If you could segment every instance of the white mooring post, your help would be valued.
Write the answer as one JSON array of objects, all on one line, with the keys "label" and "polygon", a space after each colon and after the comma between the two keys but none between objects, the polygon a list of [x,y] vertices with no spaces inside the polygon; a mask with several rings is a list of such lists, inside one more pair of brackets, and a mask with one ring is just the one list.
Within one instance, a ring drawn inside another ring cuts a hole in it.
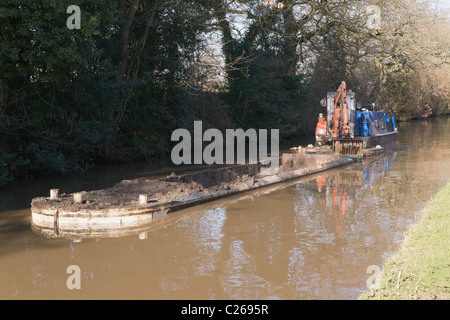
[{"label": "white mooring post", "polygon": [[148,237],[148,232],[144,232],[146,231],[139,233],[139,239],[142,240],[146,240]]},{"label": "white mooring post", "polygon": [[74,203],[79,203],[80,205],[83,201],[83,198],[81,193],[74,193],[73,195],[73,199]]},{"label": "white mooring post", "polygon": [[59,189],[51,189],[50,192],[50,199],[58,199],[59,195]]},{"label": "white mooring post", "polygon": [[148,202],[148,196],[144,194],[140,194],[139,197],[139,204],[147,204]]}]

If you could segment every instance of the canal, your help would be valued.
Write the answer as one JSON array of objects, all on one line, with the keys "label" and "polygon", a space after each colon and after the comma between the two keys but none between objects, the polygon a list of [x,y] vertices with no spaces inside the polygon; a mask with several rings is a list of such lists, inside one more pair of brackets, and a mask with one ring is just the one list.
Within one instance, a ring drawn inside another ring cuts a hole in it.
[{"label": "canal", "polygon": [[[94,169],[75,177],[47,178],[16,182],[0,189],[0,299],[289,299],[356,299],[367,286],[368,281],[382,266],[385,259],[397,248],[406,230],[418,219],[424,206],[450,178],[450,117],[400,123],[399,144],[380,157],[240,196],[229,198],[159,217],[147,229],[86,238],[81,241],[61,238],[53,239],[32,230],[30,204],[33,197],[48,196],[49,189],[58,188],[65,193],[109,187],[123,179],[130,179],[142,176],[163,176],[171,172],[166,168],[144,164],[126,165]],[[80,289],[69,290],[67,267],[76,265],[80,272]]]}]

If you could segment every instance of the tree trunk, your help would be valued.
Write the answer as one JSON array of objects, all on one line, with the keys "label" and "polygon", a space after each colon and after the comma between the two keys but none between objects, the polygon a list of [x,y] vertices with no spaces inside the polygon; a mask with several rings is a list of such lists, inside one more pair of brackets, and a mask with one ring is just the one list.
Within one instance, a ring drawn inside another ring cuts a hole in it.
[{"label": "tree trunk", "polygon": [[140,0],[131,0],[129,8],[127,8],[127,0],[118,0],[120,12],[122,17],[123,25],[122,25],[119,39],[121,48],[120,49],[119,67],[118,71],[120,76],[127,77],[126,71],[128,62],[129,50],[129,46],[128,42],[130,33],[131,25],[135,16]]}]

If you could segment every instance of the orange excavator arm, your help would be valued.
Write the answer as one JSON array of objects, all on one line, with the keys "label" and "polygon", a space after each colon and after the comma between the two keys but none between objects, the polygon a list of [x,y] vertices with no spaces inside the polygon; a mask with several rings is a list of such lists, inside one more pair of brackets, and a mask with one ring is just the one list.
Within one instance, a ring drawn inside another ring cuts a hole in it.
[{"label": "orange excavator arm", "polygon": [[343,137],[348,137],[349,135],[348,117],[347,102],[347,92],[346,83],[347,82],[343,81],[338,89],[336,93],[334,105],[333,129],[333,137],[338,139],[339,135],[339,129],[340,113],[342,116],[342,133]]},{"label": "orange excavator arm", "polygon": [[[355,138],[353,135],[353,131],[350,127],[347,100],[347,93],[346,82],[343,80],[336,93],[334,100],[334,114],[332,123],[329,123],[324,120],[322,114],[319,115],[319,120],[316,129],[316,146],[320,146],[324,143],[328,142],[330,137],[332,142],[332,148],[333,154],[348,155],[354,155],[358,156],[362,155],[363,147],[364,142],[362,138]],[[341,133],[339,129],[340,125],[342,129]],[[331,112],[331,109],[326,111]],[[332,129],[333,133],[329,132]],[[333,128],[328,128],[332,126]]]}]

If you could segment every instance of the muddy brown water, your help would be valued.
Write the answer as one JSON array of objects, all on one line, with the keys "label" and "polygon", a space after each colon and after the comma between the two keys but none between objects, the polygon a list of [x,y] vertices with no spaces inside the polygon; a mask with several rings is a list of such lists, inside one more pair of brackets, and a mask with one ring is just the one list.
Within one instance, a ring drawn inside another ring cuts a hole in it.
[{"label": "muddy brown water", "polygon": [[[109,187],[121,180],[145,176],[158,176],[170,173],[171,168],[158,168],[145,164],[116,166],[112,168],[98,168],[76,177],[39,179],[15,183],[0,189],[0,299],[356,299],[367,286],[368,279],[400,243],[404,231],[419,218],[423,207],[450,178],[450,117],[400,124],[399,145],[376,159],[313,175],[288,183],[162,216],[143,229],[125,231],[121,234],[105,231],[105,235],[76,241],[69,239],[53,239],[31,229],[30,199],[39,196],[48,196],[49,188],[60,188],[64,193]],[[81,288],[70,290],[67,286],[67,279],[72,275],[65,272],[71,264],[79,267]]]}]

